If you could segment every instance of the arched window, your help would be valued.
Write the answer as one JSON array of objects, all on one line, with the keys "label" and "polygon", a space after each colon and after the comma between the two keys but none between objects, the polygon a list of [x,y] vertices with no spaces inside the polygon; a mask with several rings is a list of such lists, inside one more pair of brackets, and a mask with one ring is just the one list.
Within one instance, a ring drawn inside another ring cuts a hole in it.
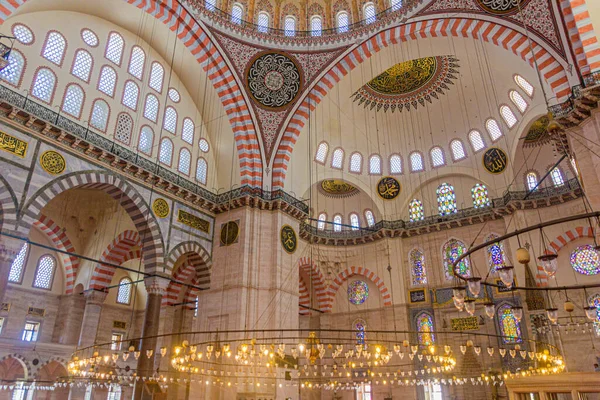
[{"label": "arched window", "polygon": [[180,151],[179,158],[178,171],[186,175],[190,175],[191,159],[191,155],[190,151],[183,147]]},{"label": "arched window", "polygon": [[257,21],[258,31],[264,33],[266,33],[268,30],[270,17],[268,13],[263,11],[260,11],[258,15]]},{"label": "arched window", "polygon": [[186,117],[183,121],[182,138],[184,141],[190,144],[193,144],[194,138],[195,125],[191,119]]},{"label": "arched window", "polygon": [[457,212],[456,198],[454,188],[450,185],[446,183],[442,183],[436,190],[438,204],[439,214],[442,216],[449,215]]},{"label": "arched window", "polygon": [[417,328],[419,343],[424,346],[430,346],[435,343],[435,338],[433,326],[433,318],[427,312],[423,312],[417,316]]},{"label": "arched window", "polygon": [[355,213],[351,213],[350,216],[350,221],[351,229],[354,230],[359,230],[360,226],[359,218],[357,214]]},{"label": "arched window", "polygon": [[518,74],[514,76],[514,79],[517,84],[529,97],[533,97],[534,89],[532,85],[524,78]]},{"label": "arched window", "polygon": [[174,134],[176,133],[177,121],[178,117],[177,112],[173,107],[169,106],[165,109],[165,111],[163,123],[163,128],[169,132]]},{"label": "arched window", "polygon": [[207,163],[205,159],[201,157],[202,158],[198,158],[197,163],[196,176],[196,180],[200,182],[201,184],[206,185],[207,181],[207,170],[208,168]]},{"label": "arched window", "polygon": [[39,259],[33,283],[33,287],[38,288],[47,289],[51,289],[52,284],[56,266],[56,262],[55,258],[49,255],[44,255]]},{"label": "arched window", "polygon": [[485,185],[484,185],[478,183],[471,189],[471,193],[474,207],[477,208],[487,207],[491,205],[491,202],[488,195],[488,191]]},{"label": "arched window", "polygon": [[418,152],[412,152],[409,157],[410,159],[411,172],[416,172],[423,171],[424,169],[423,160],[422,155]]},{"label": "arched window", "polygon": [[324,164],[328,153],[328,144],[325,142],[321,142],[318,147],[317,150],[315,157],[315,161],[320,162],[318,163]]},{"label": "arched window", "polygon": [[118,290],[117,295],[117,303],[129,305],[131,300],[132,286],[132,280],[127,277],[123,277],[119,282]]},{"label": "arched window", "polygon": [[92,112],[90,120],[90,125],[95,128],[105,133],[107,127],[110,111],[108,104],[102,99],[98,99],[94,101],[92,108]]},{"label": "arched window", "polygon": [[110,385],[107,400],[121,400],[122,392],[121,386],[118,384],[113,384],[115,385]]},{"label": "arched window", "polygon": [[[459,257],[467,251],[466,245],[463,242],[456,239],[450,239],[443,247],[443,260],[445,276],[447,280],[451,280],[454,276],[452,269],[453,268],[453,264]],[[467,258],[461,260],[457,266],[457,273],[465,278],[470,277],[469,259]]]},{"label": "arched window", "polygon": [[500,107],[500,113],[505,122],[509,128],[510,128],[514,127],[517,122],[517,119],[513,112],[508,106],[504,105]]},{"label": "arched window", "polygon": [[[505,266],[505,260],[506,260],[503,243],[501,242],[497,242],[490,245],[486,248],[489,266],[492,271],[496,272],[498,268],[501,268]],[[492,240],[498,237],[497,235],[491,234],[484,240],[487,242]]]},{"label": "arched window", "polygon": [[75,84],[69,84],[66,89],[64,95],[62,107],[62,111],[78,119],[82,116],[81,115],[84,99],[84,91],[79,85]]},{"label": "arched window", "polygon": [[98,36],[92,31],[88,29],[83,29],[81,32],[81,36],[83,41],[90,47],[94,47],[98,46],[99,42]]},{"label": "arched window", "polygon": [[162,94],[162,89],[164,77],[164,69],[161,64],[156,61],[152,63],[149,81],[149,86],[153,89]]},{"label": "arched window", "polygon": [[433,168],[438,167],[445,165],[445,158],[443,150],[439,147],[433,147],[430,152],[430,156]]},{"label": "arched window", "polygon": [[115,132],[115,139],[129,146],[131,140],[131,136],[133,128],[133,120],[129,114],[125,113],[120,113],[117,117]]},{"label": "arched window", "polygon": [[105,52],[105,58],[117,65],[120,67],[124,48],[124,41],[123,37],[119,34],[115,32],[110,32]]},{"label": "arched window", "polygon": [[199,297],[197,296],[195,296],[194,303],[194,317],[196,317],[198,316],[199,302]]},{"label": "arched window", "polygon": [[157,97],[150,92],[146,97],[144,108],[144,117],[151,121],[156,123],[157,121],[159,109],[159,101]]},{"label": "arched window", "polygon": [[52,102],[53,97],[56,84],[56,77],[53,71],[47,68],[40,68],[37,72],[34,79],[31,92],[31,95],[49,104]]},{"label": "arched window", "polygon": [[345,11],[340,11],[337,15],[337,29],[338,33],[343,33],[348,31],[349,27],[349,16],[347,12]]},{"label": "arched window", "polygon": [[210,147],[208,142],[205,138],[201,138],[199,141],[199,146],[200,150],[204,153],[206,153],[209,151]]},{"label": "arched window", "polygon": [[389,163],[390,173],[393,174],[402,174],[402,160],[399,154],[394,154],[390,156]]},{"label": "arched window", "polygon": [[356,319],[353,324],[353,328],[356,332],[356,343],[359,345],[365,345],[366,343],[366,322],[362,319]]},{"label": "arched window", "polygon": [[382,171],[382,164],[381,157],[378,155],[372,155],[369,160],[369,170],[370,174],[375,175],[381,175]]},{"label": "arched window", "polygon": [[564,180],[563,175],[561,171],[558,167],[554,167],[556,168],[553,168],[550,174],[554,185],[556,187],[564,185]]},{"label": "arched window", "polygon": [[231,10],[231,21],[236,24],[241,24],[243,16],[243,12],[244,12],[242,5],[238,3],[234,3]]},{"label": "arched window", "polygon": [[21,53],[14,49],[9,53],[8,60],[8,64],[5,68],[0,71],[0,79],[1,79],[10,84],[17,87],[20,85],[25,65],[25,59]]},{"label": "arched window", "polygon": [[475,152],[477,152],[485,148],[485,143],[480,132],[476,130],[472,130],[469,134],[469,140],[474,151]]},{"label": "arched window", "polygon": [[85,50],[81,49],[76,52],[71,70],[71,74],[87,83],[89,81],[93,63],[91,54]]},{"label": "arched window", "polygon": [[143,71],[146,57],[146,55],[144,51],[141,47],[137,46],[133,46],[131,52],[129,64],[128,68],[128,72],[135,77],[141,80],[143,75]]},{"label": "arched window", "polygon": [[331,167],[337,169],[342,169],[343,163],[344,152],[342,148],[338,148],[334,150],[332,158]]},{"label": "arched window", "polygon": [[29,45],[33,43],[34,39],[34,35],[32,31],[26,26],[22,24],[15,24],[12,28],[12,32],[17,41],[25,45]]},{"label": "arched window", "polygon": [[13,261],[11,265],[9,273],[8,281],[14,283],[21,283],[22,281],[23,273],[25,269],[29,246],[26,241],[22,246],[19,252]]},{"label": "arched window", "polygon": [[365,214],[365,219],[367,222],[367,226],[369,227],[373,227],[375,224],[375,218],[373,212],[370,210],[366,210],[364,214]]},{"label": "arched window", "polygon": [[366,24],[370,24],[376,21],[376,11],[374,3],[370,2],[367,2],[363,7],[363,14]]},{"label": "arched window", "polygon": [[322,34],[322,18],[319,16],[313,16],[311,19],[311,36],[321,36]]},{"label": "arched window", "polygon": [[519,110],[522,113],[524,113],[528,106],[528,104],[526,100],[521,96],[521,94],[514,90],[512,90],[509,95],[511,100]]},{"label": "arched window", "polygon": [[327,216],[325,213],[320,213],[318,217],[318,221],[317,228],[320,230],[324,230],[325,228],[325,223]]},{"label": "arched window", "polygon": [[296,19],[292,16],[287,16],[285,17],[284,24],[284,28],[285,36],[295,36],[296,32]]},{"label": "arched window", "polygon": [[135,111],[136,111],[137,107],[138,100],[139,94],[139,88],[135,82],[131,81],[127,81],[124,87],[122,99],[122,104],[127,107]]},{"label": "arched window", "polygon": [[205,3],[204,3],[207,10],[213,12],[216,10],[216,0],[205,0]]},{"label": "arched window", "polygon": [[360,153],[356,152],[351,155],[349,168],[350,172],[359,173],[363,172],[362,171],[362,156]]},{"label": "arched window", "polygon": [[154,132],[151,128],[147,126],[143,126],[140,131],[140,133],[138,145],[138,149],[143,153],[150,155],[152,154],[152,148],[154,136]]},{"label": "arched window", "polygon": [[456,139],[452,141],[451,142],[450,146],[452,154],[452,157],[455,162],[458,161],[462,160],[466,158],[466,154],[464,146],[461,140]]},{"label": "arched window", "polygon": [[538,184],[538,180],[537,175],[535,172],[531,171],[526,174],[526,182],[528,190],[531,191],[535,189],[536,188]]},{"label": "arched window", "polygon": [[502,342],[505,344],[512,344],[521,343],[522,341],[520,324],[513,314],[512,308],[509,304],[504,304],[498,308],[497,315],[498,313],[498,321],[502,337]]},{"label": "arched window", "polygon": [[409,252],[409,261],[411,268],[412,284],[413,286],[426,285],[427,283],[427,279],[425,263],[425,257],[423,252],[419,249],[415,248]]},{"label": "arched window", "polygon": [[51,62],[61,67],[63,60],[67,44],[65,38],[59,33],[55,31],[50,31],[47,36],[45,44],[42,52],[42,56]]},{"label": "arched window", "polygon": [[104,65],[101,70],[98,83],[98,90],[102,92],[111,97],[114,97],[115,89],[116,85],[117,75],[115,71],[111,66]]},{"label": "arched window", "polygon": [[342,229],[342,216],[338,214],[334,216],[333,221],[333,228],[335,232],[340,232]]},{"label": "arched window", "polygon": [[596,307],[596,321],[594,321],[595,330],[596,336],[600,335],[600,294],[596,293],[596,294],[590,296],[588,300],[588,305],[591,307]]},{"label": "arched window", "polygon": [[492,140],[494,142],[501,138],[503,134],[497,121],[493,119],[488,119],[486,122],[486,129]]},{"label": "arched window", "polygon": [[160,145],[159,154],[159,161],[163,164],[170,166],[172,162],[173,152],[173,144],[169,139],[165,138],[163,138]]},{"label": "arched window", "polygon": [[421,201],[417,199],[414,199],[410,202],[409,207],[409,216],[410,222],[420,221],[424,219],[424,211],[423,206]]},{"label": "arched window", "polygon": [[392,11],[396,11],[400,9],[402,6],[402,0],[391,0],[391,5]]}]

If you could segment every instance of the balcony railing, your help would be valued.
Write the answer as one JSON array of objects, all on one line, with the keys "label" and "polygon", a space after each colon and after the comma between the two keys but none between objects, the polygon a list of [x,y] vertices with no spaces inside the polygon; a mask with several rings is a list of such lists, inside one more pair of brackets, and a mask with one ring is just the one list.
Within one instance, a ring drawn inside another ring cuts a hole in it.
[{"label": "balcony railing", "polygon": [[584,89],[600,85],[600,70],[598,70],[586,75],[582,79],[582,84],[572,87],[571,91],[571,95],[568,100],[560,104],[554,105],[549,107],[549,110],[553,115],[555,119],[563,118],[569,115],[575,108],[575,100],[582,98],[582,89]]}]

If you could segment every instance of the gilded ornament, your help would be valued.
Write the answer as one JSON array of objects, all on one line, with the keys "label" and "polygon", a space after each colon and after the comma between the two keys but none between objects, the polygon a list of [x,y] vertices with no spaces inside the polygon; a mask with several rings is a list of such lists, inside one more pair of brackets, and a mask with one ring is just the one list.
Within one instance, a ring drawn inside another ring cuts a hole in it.
[{"label": "gilded ornament", "polygon": [[549,142],[551,138],[548,132],[548,126],[550,121],[549,117],[545,115],[539,118],[532,124],[527,133],[523,141],[525,147],[540,146]]},{"label": "gilded ornament", "polygon": [[505,171],[508,162],[508,158],[506,153],[501,149],[496,147],[492,147],[485,152],[482,157],[482,162],[485,169],[489,172],[493,174],[499,174]]},{"label": "gilded ornament", "polygon": [[280,232],[281,243],[284,249],[287,253],[291,254],[295,252],[297,248],[297,237],[295,232],[293,228],[288,225],[283,225]]},{"label": "gilded ornament", "polygon": [[391,177],[385,177],[380,179],[377,185],[377,192],[380,197],[385,200],[391,200],[396,198],[401,192],[401,186],[399,182],[395,178]]},{"label": "gilded ornament", "polygon": [[50,150],[43,153],[40,158],[40,163],[43,169],[47,172],[53,175],[58,175],[65,171],[66,167],[66,161],[62,155],[55,151]]},{"label": "gilded ornament", "polygon": [[452,331],[460,331],[479,330],[479,322],[477,316],[469,316],[471,317],[456,318],[452,318],[450,322],[451,322],[451,327]]},{"label": "gilded ornament", "polygon": [[492,14],[501,15],[509,15],[517,12],[524,7],[525,7],[529,0],[476,0],[477,5],[485,11]]},{"label": "gilded ornament", "polygon": [[202,231],[209,234],[210,223],[207,221],[183,210],[178,210],[177,220],[183,224],[195,229]]},{"label": "gilded ornament", "polygon": [[238,221],[230,221],[221,225],[220,242],[222,246],[228,246],[236,243],[239,235],[239,228]]},{"label": "gilded ornament", "polygon": [[352,185],[342,180],[336,179],[329,179],[321,181],[320,186],[320,191],[326,195],[330,195],[333,197],[348,197],[359,193],[358,189]]},{"label": "gilded ornament", "polygon": [[168,204],[166,200],[162,198],[158,198],[154,200],[152,207],[153,211],[156,216],[160,218],[164,218],[168,216],[169,214],[170,209]]},{"label": "gilded ornament", "polygon": [[282,108],[293,102],[297,97],[300,92],[303,82],[301,70],[292,59],[285,54],[273,52],[263,52],[254,57],[250,62],[246,72],[247,86],[251,95],[256,102],[265,107],[271,109],[277,109]]},{"label": "gilded ornament", "polygon": [[2,150],[13,154],[21,158],[25,158],[27,149],[28,147],[28,143],[10,135],[0,131],[0,150]]}]

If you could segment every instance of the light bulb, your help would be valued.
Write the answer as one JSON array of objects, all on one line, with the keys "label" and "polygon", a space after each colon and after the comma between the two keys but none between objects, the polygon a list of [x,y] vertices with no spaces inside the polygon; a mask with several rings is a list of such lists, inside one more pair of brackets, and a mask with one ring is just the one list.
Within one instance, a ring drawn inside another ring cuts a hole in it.
[{"label": "light bulb", "polygon": [[596,307],[588,306],[589,307],[584,307],[585,312],[587,317],[590,321],[594,321],[598,319],[597,309]]},{"label": "light bulb", "polygon": [[553,324],[556,323],[556,322],[558,318],[558,309],[556,308],[550,308],[546,309],[547,316],[548,318]]},{"label": "light bulb", "polygon": [[557,261],[557,255],[555,254],[546,254],[539,257],[538,258],[538,259],[542,265],[542,267],[548,276],[549,277],[554,277],[557,271],[558,266]]},{"label": "light bulb", "polygon": [[514,267],[512,266],[506,266],[504,267],[496,269],[499,273],[500,278],[503,283],[507,288],[511,288],[513,283],[514,275]]},{"label": "light bulb", "polygon": [[513,316],[516,318],[519,323],[522,319],[523,315],[523,307],[519,306],[513,306],[512,309]]},{"label": "light bulb", "polygon": [[481,290],[481,278],[478,277],[468,278],[468,287],[473,296],[476,297],[478,296]]},{"label": "light bulb", "polygon": [[485,310],[485,312],[488,317],[488,318],[493,319],[495,314],[495,304],[493,303],[489,302],[484,304]]},{"label": "light bulb", "polygon": [[464,306],[467,313],[472,316],[474,314],[475,310],[475,300],[473,299],[468,299],[464,301]]}]

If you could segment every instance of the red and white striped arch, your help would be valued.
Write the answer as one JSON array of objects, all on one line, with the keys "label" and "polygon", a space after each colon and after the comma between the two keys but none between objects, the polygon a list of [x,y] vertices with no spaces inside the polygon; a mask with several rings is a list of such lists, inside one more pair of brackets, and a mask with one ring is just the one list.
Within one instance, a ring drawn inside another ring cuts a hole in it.
[{"label": "red and white striped arch", "polygon": [[[33,225],[46,235],[51,241],[57,249],[73,253],[75,253],[75,249],[68,237],[65,229],[59,226],[50,218],[42,214],[38,220],[33,223]],[[58,253],[65,269],[65,289],[66,294],[72,294],[77,273],[79,266],[79,258],[75,256],[62,253]]]},{"label": "red and white striped arch", "polygon": [[[256,187],[262,187],[262,164],[259,143],[253,120],[239,86],[229,67],[203,28],[191,14],[176,0],[123,0],[128,3],[146,12],[165,24],[171,31],[176,32],[177,36],[195,57],[198,62],[207,73],[224,107],[233,130],[240,164],[241,184]],[[27,0],[0,0],[0,24],[4,23],[18,8],[27,2]]]},{"label": "red and white striped arch", "polygon": [[571,0],[560,0],[560,7],[567,30],[567,32],[574,54],[578,68],[581,74],[588,74],[590,70],[585,52],[579,32],[571,4]]},{"label": "red and white striped arch", "polygon": [[308,290],[301,276],[299,276],[299,315],[310,315],[311,313],[309,308],[310,306],[310,295]]},{"label": "red and white striped arch", "polygon": [[[178,303],[180,301],[179,297],[181,293],[183,286],[182,284],[171,281],[167,287],[166,294],[163,298],[162,303],[164,305],[170,305]],[[191,279],[195,274],[195,269],[193,265],[189,263],[183,263],[175,272],[173,276],[173,280],[180,282],[187,282],[192,283]]]},{"label": "red and white striped arch", "polygon": [[567,231],[558,236],[550,243],[546,249],[545,254],[558,254],[559,251],[570,242],[571,242],[580,238],[593,238],[594,234],[593,229],[589,227],[577,227]]},{"label": "red and white striped arch", "polygon": [[[301,281],[305,284],[308,295],[308,304],[304,304],[307,306],[322,309],[325,305],[327,297],[326,292],[326,285],[324,277],[318,266],[308,257],[302,257],[298,260],[300,281]],[[312,290],[316,297],[316,301],[311,306],[310,301],[310,291]]]},{"label": "red and white striped arch", "polygon": [[103,290],[110,285],[116,268],[102,263],[103,261],[117,265],[121,265],[127,261],[141,257],[141,250],[142,244],[139,235],[136,231],[126,230],[117,236],[104,251],[99,259],[100,263],[95,267],[90,284],[90,289],[97,290]]},{"label": "red and white striped arch", "polygon": [[373,272],[366,268],[352,266],[341,272],[330,285],[327,290],[327,296],[326,303],[323,309],[326,312],[331,312],[337,291],[345,281],[354,276],[361,276],[368,279],[376,285],[379,290],[384,306],[392,306],[391,295],[382,279]]},{"label": "red and white striped arch", "polygon": [[526,61],[534,68],[536,64],[559,102],[566,101],[571,91],[567,74],[561,63],[543,45],[532,40],[531,45],[527,37],[514,29],[493,22],[468,18],[439,18],[410,23],[381,32],[359,45],[335,65],[316,83],[291,117],[278,146],[273,165],[273,190],[283,188],[288,166],[294,146],[310,114],[334,86],[338,82],[352,70],[385,47],[402,42],[427,38],[435,38],[452,36],[481,40],[506,49]]},{"label": "red and white striped arch", "polygon": [[578,64],[582,74],[586,74],[600,69],[600,43],[593,27],[586,0],[561,0],[561,7],[565,20],[571,41],[573,44]]}]

